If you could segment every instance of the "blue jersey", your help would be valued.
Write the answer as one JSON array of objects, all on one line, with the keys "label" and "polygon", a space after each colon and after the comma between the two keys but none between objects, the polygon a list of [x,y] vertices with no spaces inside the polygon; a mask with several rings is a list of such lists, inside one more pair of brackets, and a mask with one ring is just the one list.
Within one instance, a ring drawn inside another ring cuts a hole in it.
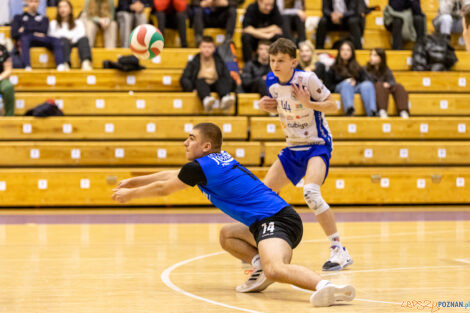
[{"label": "blue jersey", "polygon": [[199,163],[206,177],[206,185],[197,184],[203,194],[218,208],[236,220],[248,226],[262,219],[272,216],[288,205],[285,201],[263,183],[253,174],[234,159],[231,155],[224,151],[220,153],[214,153],[194,160]]}]

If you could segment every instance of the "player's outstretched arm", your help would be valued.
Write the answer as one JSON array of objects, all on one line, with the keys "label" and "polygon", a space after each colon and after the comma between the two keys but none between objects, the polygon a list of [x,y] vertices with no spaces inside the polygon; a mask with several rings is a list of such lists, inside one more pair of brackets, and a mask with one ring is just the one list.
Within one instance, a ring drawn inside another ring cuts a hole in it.
[{"label": "player's outstretched arm", "polygon": [[163,171],[152,174],[146,175],[125,179],[119,182],[117,186],[116,187],[117,189],[122,188],[134,188],[139,187],[158,181],[163,181],[168,179],[173,176],[178,174],[178,170],[166,170],[168,171]]},{"label": "player's outstretched arm", "polygon": [[112,200],[122,203],[127,203],[133,199],[153,197],[164,196],[168,195],[180,190],[190,187],[190,186],[182,182],[178,177],[178,171],[172,171],[171,175],[165,180],[160,180],[135,188],[117,188],[113,189]]}]

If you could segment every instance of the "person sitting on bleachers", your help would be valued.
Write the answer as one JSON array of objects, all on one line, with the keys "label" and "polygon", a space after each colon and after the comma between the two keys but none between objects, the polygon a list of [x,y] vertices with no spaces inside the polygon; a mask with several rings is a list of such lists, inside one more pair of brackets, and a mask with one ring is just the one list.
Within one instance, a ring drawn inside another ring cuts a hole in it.
[{"label": "person sitting on bleachers", "polygon": [[[13,20],[15,15],[21,15],[24,11],[24,9],[27,5],[27,0],[1,0],[0,2],[8,2],[9,4],[9,8],[10,20]],[[48,0],[40,0],[37,11],[42,15],[46,15],[47,1]]]},{"label": "person sitting on bleachers", "polygon": [[257,0],[249,5],[245,13],[243,20],[242,47],[243,61],[247,62],[253,58],[253,51],[257,50],[258,41],[262,39],[267,39],[272,42],[280,38],[283,33],[282,30],[283,20],[278,8],[274,0]]},{"label": "person sitting on bleachers", "polygon": [[358,0],[323,0],[322,5],[322,17],[319,22],[316,34],[316,49],[324,49],[324,45],[326,37],[328,31],[341,30],[350,32],[351,39],[354,44],[355,49],[362,49],[361,34],[362,21],[358,11]]},{"label": "person sitting on bleachers", "polygon": [[186,32],[187,8],[187,0],[154,0],[154,12],[151,12],[157,17],[158,28],[164,36],[164,30],[168,27],[177,29],[179,34],[181,47],[184,48],[188,47],[187,40]]},{"label": "person sitting on bleachers", "polygon": [[8,79],[11,73],[12,67],[12,61],[10,57],[9,53],[7,49],[4,45],[0,44],[0,95],[2,96],[4,111],[5,116],[14,116],[14,107],[15,103],[14,94],[14,87],[12,83]]},{"label": "person sitting on bleachers", "polygon": [[39,0],[28,0],[26,10],[23,14],[14,16],[11,29],[11,35],[20,45],[20,52],[23,65],[26,70],[31,70],[30,55],[30,47],[45,47],[54,52],[54,56],[58,71],[66,70],[64,53],[62,44],[60,40],[56,38],[48,36],[49,21],[47,17],[38,13]]},{"label": "person sitting on bleachers", "polygon": [[462,9],[462,17],[463,37],[465,42],[466,48],[466,50],[470,52],[470,3],[465,5]]},{"label": "person sitting on bleachers", "polygon": [[375,116],[377,111],[375,90],[372,82],[368,80],[368,76],[366,72],[358,63],[356,59],[354,46],[352,42],[344,41],[340,46],[338,50],[334,65],[329,70],[327,73],[327,82],[328,89],[333,90],[337,93],[340,93],[341,100],[345,114],[348,116],[353,116],[355,111],[354,104],[354,94],[359,93],[363,102],[364,108],[367,116]]},{"label": "person sitting on bleachers", "polygon": [[420,0],[389,0],[389,4],[384,11],[384,24],[387,30],[392,31],[392,50],[403,50],[403,41],[413,41],[418,42],[422,40],[426,33],[426,17],[421,9]]},{"label": "person sitting on bleachers", "polygon": [[433,23],[435,30],[439,33],[448,36],[449,40],[451,34],[461,34],[463,30],[462,23],[462,18],[461,9],[463,5],[464,0],[439,0],[439,6],[438,15],[434,18]]},{"label": "person sitting on bleachers", "polygon": [[116,48],[117,25],[115,21],[115,17],[114,0],[86,0],[83,10],[83,15],[86,33],[90,44],[93,48],[95,45],[96,32],[101,28],[104,33],[104,40],[105,48]]},{"label": "person sitting on bleachers", "polygon": [[[305,21],[307,16],[305,12],[305,0],[277,0],[277,5],[282,15],[283,21],[283,32],[284,36],[297,44],[300,42],[305,41],[306,39]],[[294,30],[297,34],[297,37],[293,35]]]},{"label": "person sitting on bleachers", "polygon": [[131,32],[131,30],[139,25],[148,23],[147,17],[144,11],[145,7],[150,7],[151,5],[150,0],[119,0],[118,5],[116,8],[116,15],[118,23],[119,28],[120,38],[121,47],[125,48],[129,48],[129,39]]},{"label": "person sitting on bleachers", "polygon": [[216,105],[218,101],[209,94],[213,91],[217,92],[221,99],[220,108],[224,110],[229,109],[234,103],[236,99],[229,93],[234,90],[235,84],[224,62],[217,52],[213,38],[209,36],[203,36],[199,46],[200,52],[192,60],[188,62],[180,79],[181,86],[184,92],[196,92],[200,99],[206,112],[211,111]]},{"label": "person sitting on bleachers", "polygon": [[193,19],[193,25],[195,36],[195,40],[197,45],[202,38],[204,28],[223,28],[226,30],[225,41],[232,41],[236,25],[237,9],[237,0],[192,0],[191,3],[194,16]]},{"label": "person sitting on bleachers", "polygon": [[321,81],[324,82],[326,81],[326,67],[322,62],[318,61],[318,57],[315,51],[313,44],[308,40],[299,43],[299,63],[297,68],[307,72],[314,72]]},{"label": "person sitting on bleachers", "polygon": [[389,101],[389,95],[392,94],[399,114],[402,118],[409,118],[408,98],[408,94],[403,86],[395,81],[393,73],[387,65],[385,50],[380,48],[371,49],[370,59],[365,68],[371,80],[374,84],[376,93],[376,100],[379,111],[379,115],[382,119],[388,117],[387,113]]},{"label": "person sitting on bleachers", "polygon": [[267,74],[270,72],[269,55],[269,49],[271,42],[268,40],[260,40],[258,44],[257,53],[256,59],[251,60],[245,63],[241,77],[242,81],[242,85],[244,92],[250,93],[251,92],[260,94],[261,97],[267,95],[266,85],[265,83]]},{"label": "person sitting on bleachers", "polygon": [[50,22],[49,31],[49,35],[61,40],[64,48],[65,58],[69,67],[71,65],[70,56],[73,47],[78,47],[79,56],[81,61],[82,69],[85,70],[92,70],[91,62],[92,56],[90,46],[86,36],[84,24],[81,20],[74,18],[73,7],[70,0],[59,0],[56,19]]}]

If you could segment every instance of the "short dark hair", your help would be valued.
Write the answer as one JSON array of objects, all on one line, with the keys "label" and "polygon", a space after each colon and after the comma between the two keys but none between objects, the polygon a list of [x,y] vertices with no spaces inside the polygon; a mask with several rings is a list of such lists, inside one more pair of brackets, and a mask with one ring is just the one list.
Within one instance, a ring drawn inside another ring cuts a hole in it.
[{"label": "short dark hair", "polygon": [[287,54],[292,58],[296,58],[297,54],[297,48],[296,46],[291,40],[283,38],[281,38],[272,43],[269,49],[269,55],[276,55],[280,53]]},{"label": "short dark hair", "polygon": [[198,46],[200,46],[200,44],[204,42],[206,43],[210,43],[215,44],[214,41],[214,39],[210,36],[203,36],[201,40],[200,41],[199,43],[198,41]]},{"label": "short dark hair", "polygon": [[258,46],[259,47],[261,45],[265,45],[269,46],[271,45],[271,41],[266,39],[261,39],[260,41],[259,39]]},{"label": "short dark hair", "polygon": [[467,28],[470,27],[470,4],[467,4],[463,6],[462,11],[462,15],[465,20],[465,24]]},{"label": "short dark hair", "polygon": [[193,127],[193,129],[199,130],[201,134],[204,138],[205,139],[211,142],[212,146],[212,150],[217,152],[221,150],[222,143],[223,141],[222,137],[222,133],[219,127],[216,125],[212,123],[200,123]]}]

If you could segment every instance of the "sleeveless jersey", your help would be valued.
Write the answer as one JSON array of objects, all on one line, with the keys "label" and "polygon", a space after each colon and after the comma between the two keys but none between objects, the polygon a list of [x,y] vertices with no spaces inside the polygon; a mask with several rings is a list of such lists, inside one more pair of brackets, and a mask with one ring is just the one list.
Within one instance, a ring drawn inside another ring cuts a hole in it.
[{"label": "sleeveless jersey", "polygon": [[224,151],[220,153],[214,153],[195,160],[199,163],[206,177],[207,182],[206,185],[198,185],[203,194],[218,208],[236,220],[248,226],[264,218],[272,216],[288,205],[285,201],[263,183],[253,174],[234,159],[231,155]]}]

